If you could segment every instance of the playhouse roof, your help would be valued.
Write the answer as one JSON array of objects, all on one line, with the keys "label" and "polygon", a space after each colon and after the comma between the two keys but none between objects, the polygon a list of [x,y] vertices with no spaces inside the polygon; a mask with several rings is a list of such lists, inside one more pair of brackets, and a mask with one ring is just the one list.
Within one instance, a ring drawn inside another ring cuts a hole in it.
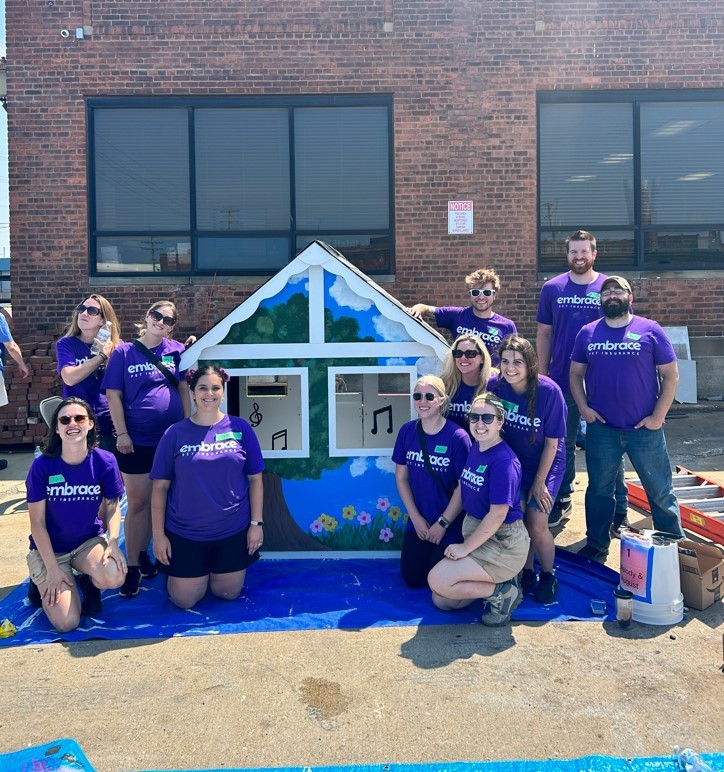
[{"label": "playhouse roof", "polygon": [[[279,294],[293,278],[309,270],[310,280],[315,271],[324,271],[343,278],[353,293],[372,302],[384,317],[398,323],[404,327],[413,345],[426,347],[442,359],[449,347],[444,337],[426,323],[411,316],[404,305],[381,287],[330,245],[320,241],[314,241],[293,260],[261,286],[250,296],[199,338],[182,356],[181,367],[187,369],[202,359],[224,358],[227,346],[223,344],[232,326],[248,319],[257,311],[262,302]],[[309,316],[310,338],[321,344],[324,340],[324,295],[322,291],[310,288]],[[399,343],[400,348],[409,348],[410,343]]]}]

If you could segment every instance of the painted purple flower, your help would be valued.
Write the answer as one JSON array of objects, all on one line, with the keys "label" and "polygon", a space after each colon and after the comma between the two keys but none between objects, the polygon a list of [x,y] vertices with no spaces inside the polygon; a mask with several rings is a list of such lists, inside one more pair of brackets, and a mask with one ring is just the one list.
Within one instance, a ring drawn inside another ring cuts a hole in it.
[{"label": "painted purple flower", "polygon": [[385,512],[389,509],[390,505],[389,498],[385,497],[378,498],[377,507],[380,511]]},{"label": "painted purple flower", "polygon": [[387,543],[394,537],[393,533],[391,529],[387,528],[380,529],[379,539]]},{"label": "painted purple flower", "polygon": [[324,527],[320,520],[316,520],[311,523],[310,530],[314,533],[320,533],[324,528]]},{"label": "painted purple flower", "polygon": [[372,519],[371,514],[366,511],[361,511],[357,517],[358,522],[362,525],[366,525],[370,523]]}]

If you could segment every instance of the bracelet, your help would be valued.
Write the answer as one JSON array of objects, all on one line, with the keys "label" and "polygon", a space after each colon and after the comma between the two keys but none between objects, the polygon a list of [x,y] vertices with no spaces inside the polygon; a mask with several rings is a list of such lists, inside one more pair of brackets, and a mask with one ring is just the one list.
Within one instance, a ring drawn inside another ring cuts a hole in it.
[{"label": "bracelet", "polygon": [[263,520],[250,520],[250,524],[252,525],[259,526],[263,526],[264,524]]},{"label": "bracelet", "polygon": [[118,433],[116,436],[117,439],[122,436],[130,434],[127,431],[126,432]]},{"label": "bracelet", "polygon": [[100,356],[104,362],[107,361],[108,357],[102,352],[98,351],[97,356]]}]

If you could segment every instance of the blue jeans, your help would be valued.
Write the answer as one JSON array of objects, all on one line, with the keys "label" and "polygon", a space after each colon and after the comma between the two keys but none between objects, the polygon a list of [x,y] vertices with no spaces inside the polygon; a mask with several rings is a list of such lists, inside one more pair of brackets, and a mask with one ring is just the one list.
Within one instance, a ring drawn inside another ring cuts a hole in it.
[{"label": "blue jeans", "polygon": [[673,488],[671,467],[663,429],[651,430],[644,428],[632,431],[618,431],[597,421],[587,426],[586,449],[586,459],[589,481],[585,497],[585,507],[587,531],[587,544],[606,553],[610,543],[610,531],[615,509],[615,484],[625,452],[636,470],[649,502],[655,529],[683,537],[679,507]]},{"label": "blue jeans", "polygon": [[[569,392],[564,396],[567,407],[566,436],[565,440],[566,452],[566,466],[564,475],[558,495],[558,499],[569,498],[573,494],[575,475],[575,464],[576,442],[581,418],[579,409],[572,396]],[[623,516],[628,510],[628,497],[625,479],[625,464],[622,457],[619,472],[616,479],[615,494],[616,505],[615,512]]]}]

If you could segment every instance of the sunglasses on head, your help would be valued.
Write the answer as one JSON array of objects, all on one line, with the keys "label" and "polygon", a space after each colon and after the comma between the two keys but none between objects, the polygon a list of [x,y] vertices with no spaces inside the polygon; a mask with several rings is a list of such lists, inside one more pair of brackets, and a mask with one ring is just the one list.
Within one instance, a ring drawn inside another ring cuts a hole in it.
[{"label": "sunglasses on head", "polygon": [[492,289],[470,289],[469,292],[472,297],[477,297],[481,295],[485,297],[490,297],[496,294],[496,290]]},{"label": "sunglasses on head", "polygon": [[436,395],[432,393],[427,393],[423,394],[418,392],[414,392],[412,396],[415,401],[419,401],[423,399],[423,398],[428,401],[434,401]]},{"label": "sunglasses on head", "polygon": [[88,416],[86,415],[77,414],[72,416],[65,415],[58,418],[58,422],[63,425],[69,425],[73,421],[77,424],[82,424],[88,420]]},{"label": "sunglasses on head", "polygon": [[149,312],[149,316],[156,321],[162,321],[165,326],[171,327],[175,325],[177,320],[170,316],[164,316],[159,311],[154,310]]},{"label": "sunglasses on head", "polygon": [[81,304],[76,307],[75,311],[80,315],[85,312],[90,316],[95,316],[102,315],[101,308],[88,306]]},{"label": "sunglasses on head", "polygon": [[472,350],[465,350],[455,349],[452,351],[452,355],[455,359],[459,359],[464,357],[468,359],[472,359],[482,354],[476,349]]},{"label": "sunglasses on head", "polygon": [[468,416],[469,422],[474,424],[478,422],[478,420],[482,421],[484,424],[489,425],[493,423],[498,417],[496,414],[491,414],[487,413],[483,414],[471,412]]}]

